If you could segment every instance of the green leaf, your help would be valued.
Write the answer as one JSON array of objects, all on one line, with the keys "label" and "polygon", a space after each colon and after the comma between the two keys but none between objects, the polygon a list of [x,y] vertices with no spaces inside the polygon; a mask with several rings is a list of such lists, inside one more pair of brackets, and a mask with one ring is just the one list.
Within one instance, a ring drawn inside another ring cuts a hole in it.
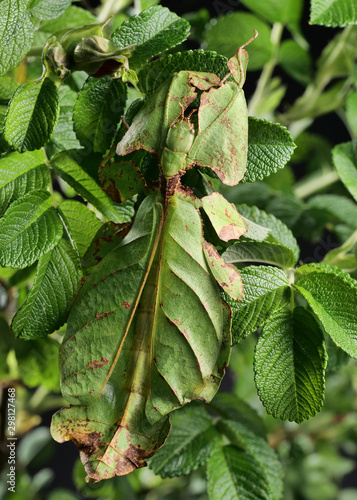
[{"label": "green leaf", "polygon": [[57,18],[64,13],[67,8],[72,4],[72,0],[31,0],[28,4],[28,8],[34,16],[42,20],[47,20]]},{"label": "green leaf", "polygon": [[[278,243],[292,250],[294,256],[295,262],[298,260],[300,251],[296,240],[293,234],[287,226],[273,215],[261,210],[254,206],[250,207],[244,204],[240,205],[237,205],[238,212],[244,217],[262,226],[271,229],[268,237],[265,241],[269,243]],[[245,234],[244,239],[249,238],[249,233]]]},{"label": "green leaf", "polygon": [[63,227],[54,207],[50,193],[44,190],[39,190],[30,192],[20,199],[16,201],[8,208],[0,222],[0,265],[4,267],[24,268],[30,265],[37,260],[45,253],[52,250],[62,236]]},{"label": "green leaf", "polygon": [[244,401],[232,393],[227,393],[219,391],[209,405],[214,411],[216,413],[223,418],[228,420],[232,420],[240,423],[252,431],[255,435],[266,436],[266,430],[262,419],[258,415],[256,411]]},{"label": "green leaf", "polygon": [[314,213],[321,212],[327,214],[327,221],[330,222],[336,219],[347,225],[353,229],[357,229],[357,208],[356,203],[344,196],[331,194],[324,195],[318,195],[310,198],[306,207]]},{"label": "green leaf", "polygon": [[310,23],[331,27],[342,27],[348,24],[357,24],[357,9],[354,0],[311,0],[311,4]]},{"label": "green leaf", "polygon": [[9,145],[21,152],[38,149],[48,142],[57,123],[60,109],[58,92],[55,84],[49,78],[45,78],[40,81],[30,81],[25,83],[18,88],[11,99],[6,117],[4,128],[4,136]]},{"label": "green leaf", "polygon": [[253,456],[246,452],[239,449],[232,445],[222,447],[218,446],[214,448],[207,462],[208,495],[210,500],[238,500],[246,498],[250,500],[270,500],[267,479],[263,469]]},{"label": "green leaf", "polygon": [[7,322],[4,318],[0,316],[0,329],[1,333],[0,340],[0,381],[7,376],[9,371],[9,368],[7,364],[7,358],[10,350],[12,349],[13,339],[10,333],[10,330]]},{"label": "green leaf", "polygon": [[102,225],[102,224],[91,210],[89,210],[85,204],[72,200],[64,200],[59,206],[59,211],[62,217],[75,247],[82,258],[84,255],[96,233]]},{"label": "green leaf", "polygon": [[248,124],[248,160],[246,172],[241,182],[254,182],[264,178],[284,167],[291,157],[296,146],[295,145],[290,134],[286,128],[276,123],[272,123],[265,120],[249,117]]},{"label": "green leaf", "polygon": [[357,282],[347,274],[335,267],[322,264],[310,264],[299,267],[298,271],[301,276],[296,282],[294,286],[305,298],[314,312],[318,317],[327,332],[338,346],[340,347],[352,357],[357,358],[357,314],[356,310],[357,296]]},{"label": "green leaf", "polygon": [[74,440],[81,450],[81,456],[89,476],[96,480],[124,474],[145,465],[145,459],[153,455],[163,443],[169,431],[168,413],[197,398],[210,401],[217,391],[230,355],[230,310],[220,297],[218,286],[209,273],[203,251],[202,221],[192,202],[174,194],[164,207],[159,192],[145,198],[138,209],[132,229],[122,241],[99,262],[82,286],[71,309],[60,353],[61,380],[63,395],[71,406],[60,411],[53,417],[52,436],[59,442]]},{"label": "green leaf", "polygon": [[2,76],[4,77],[0,77],[0,102],[3,104],[7,104],[18,87],[19,86],[17,82],[11,78],[7,76]]},{"label": "green leaf", "polygon": [[227,63],[227,58],[213,51],[206,51],[200,49],[192,51],[177,52],[155,60],[144,66],[138,73],[139,85],[140,90],[149,96],[166,80],[175,72],[183,70],[199,72],[206,72],[215,74],[222,80],[228,72]]},{"label": "green leaf", "polygon": [[337,171],[342,181],[350,192],[357,202],[357,141],[353,141],[337,145],[333,150],[333,161]]},{"label": "green leaf", "polygon": [[70,111],[61,111],[56,128],[55,127],[54,132],[49,143],[46,147],[46,152],[49,158],[60,152],[73,149],[78,149],[81,147],[80,143],[77,138],[73,128],[73,121],[72,117],[73,113]]},{"label": "green leaf", "polygon": [[264,471],[267,480],[269,492],[269,499],[274,500],[280,500],[283,492],[283,468],[276,453],[269,445],[266,439],[257,435],[244,425],[242,423],[231,420],[223,420],[218,423],[218,429],[221,431],[230,439],[231,443],[243,448],[257,461]]},{"label": "green leaf", "polygon": [[164,478],[184,475],[189,473],[205,463],[215,443],[221,440],[221,436],[213,424],[212,417],[201,407],[196,407],[191,405],[174,413],[171,419],[171,431],[163,447],[149,461],[149,466],[154,472]]},{"label": "green leaf", "polygon": [[286,73],[291,76],[303,85],[307,85],[311,80],[312,62],[310,53],[300,45],[294,39],[289,39],[282,42],[279,48],[279,63]]},{"label": "green leaf", "polygon": [[301,307],[296,307],[293,312],[285,309],[277,312],[265,325],[256,346],[254,365],[256,384],[259,396],[268,413],[275,417],[300,423],[304,420],[315,415],[322,407],[325,387],[324,374],[327,362],[327,356],[324,344],[323,334],[314,316],[308,311]]},{"label": "green leaf", "polygon": [[114,79],[109,76],[105,76],[101,78],[90,78],[86,81],[79,94],[75,105],[73,117],[74,123],[74,129],[79,140],[82,146],[88,148],[92,147],[94,152],[100,152],[105,153],[110,146],[123,113],[126,100],[126,86],[121,79]]},{"label": "green leaf", "polygon": [[127,20],[112,34],[112,40],[118,48],[123,48],[127,46],[135,44],[136,47],[130,59],[130,67],[139,67],[152,57],[164,51],[177,45],[185,40],[189,33],[190,27],[189,23],[164,7],[160,6],[154,6]]},{"label": "green leaf", "polygon": [[218,18],[215,24],[210,24],[205,35],[205,41],[208,49],[213,50],[229,58],[234,55],[238,47],[242,45],[254,35],[254,29],[258,30],[259,36],[249,47],[249,56],[250,60],[248,66],[249,70],[256,70],[261,68],[270,58],[272,54],[273,48],[270,38],[270,27],[264,22],[253,14],[242,12],[233,12]]},{"label": "green leaf", "polygon": [[0,75],[2,75],[17,65],[24,57],[31,47],[34,31],[34,25],[27,11],[27,0],[2,0],[0,3],[0,44],[2,48],[0,63]]},{"label": "green leaf", "polygon": [[51,440],[51,436],[49,430],[47,426],[42,426],[30,430],[32,431],[27,433],[21,440],[17,449],[20,457],[21,466],[26,467],[30,464],[33,459],[49,444]]},{"label": "green leaf", "polygon": [[62,239],[54,248],[40,258],[37,271],[33,285],[25,301],[15,315],[11,325],[12,330],[16,336],[27,340],[43,337],[52,333],[66,322],[68,305],[73,298],[82,274],[80,270],[79,259],[69,242]]},{"label": "green leaf", "polygon": [[346,118],[349,126],[354,136],[357,137],[357,91],[354,91],[349,93],[346,100]]},{"label": "green leaf", "polygon": [[[264,325],[271,316],[277,311],[289,303],[290,297],[289,281],[285,273],[279,269],[267,266],[249,266],[240,270],[244,293],[244,300],[240,302],[233,301],[226,296],[225,299],[232,309],[233,316],[232,325],[232,334],[235,342],[239,342],[253,332]],[[223,257],[228,263],[232,257],[232,253],[224,252]]]},{"label": "green leaf", "polygon": [[25,385],[31,388],[44,387],[49,391],[60,392],[60,381],[58,363],[59,344],[51,338],[41,339],[25,341],[18,338],[14,344],[17,362],[21,379]]},{"label": "green leaf", "polygon": [[61,151],[80,148],[80,144],[75,134],[73,126],[73,110],[78,94],[67,85],[63,85],[59,88],[60,108],[60,113],[57,125],[54,131],[50,142],[46,148],[46,154],[50,157]]},{"label": "green leaf", "polygon": [[128,221],[131,217],[121,210],[121,205],[116,204],[102,189],[92,177],[83,170],[74,158],[69,152],[62,152],[51,158],[51,165],[57,174],[79,193],[85,200],[89,202],[108,219],[119,223]]},{"label": "green leaf", "polygon": [[22,154],[15,152],[9,154],[0,160],[0,217],[12,202],[22,197],[28,192],[39,189],[48,187],[50,183],[50,173],[49,169],[45,163],[45,157],[43,151],[35,151]]},{"label": "green leaf", "polygon": [[242,3],[258,15],[263,17],[271,23],[279,23],[298,26],[303,10],[303,0],[285,0],[283,3],[279,0],[242,0]]},{"label": "green leaf", "polygon": [[269,201],[265,207],[266,211],[271,213],[289,227],[293,227],[297,222],[303,213],[304,205],[302,201],[291,194],[283,193],[273,198]]},{"label": "green leaf", "polygon": [[[40,28],[41,31],[47,33],[52,34],[64,29],[68,30],[73,28],[82,27],[83,25],[95,23],[97,22],[97,18],[87,10],[76,6],[70,6],[62,15],[53,20],[46,21],[41,23]],[[66,0],[61,0],[62,3]]]},{"label": "green leaf", "polygon": [[224,260],[228,263],[254,262],[273,265],[285,268],[293,267],[296,261],[293,251],[289,248],[278,243],[242,241],[242,242],[230,246],[223,255]]}]

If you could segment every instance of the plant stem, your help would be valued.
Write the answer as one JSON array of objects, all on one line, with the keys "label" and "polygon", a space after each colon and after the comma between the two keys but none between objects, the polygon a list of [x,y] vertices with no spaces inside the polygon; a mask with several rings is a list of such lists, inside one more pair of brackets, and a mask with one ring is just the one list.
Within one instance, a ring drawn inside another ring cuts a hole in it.
[{"label": "plant stem", "polygon": [[315,193],[320,191],[329,186],[333,184],[339,180],[339,176],[335,170],[331,170],[321,175],[312,176],[306,180],[296,185],[294,192],[295,196],[300,199],[304,199],[310,196]]},{"label": "plant stem", "polygon": [[115,14],[116,14],[122,10],[130,4],[132,2],[129,0],[107,0],[105,4],[102,6],[100,11],[97,17],[99,23],[100,22],[101,23],[105,21],[110,17]]},{"label": "plant stem", "polygon": [[[58,205],[58,204],[55,199],[54,194],[53,186],[52,181],[52,175],[51,177],[51,181],[49,186],[49,190],[51,194],[54,206],[57,207]],[[49,169],[51,174],[52,171],[51,166],[51,165],[46,153],[44,146],[43,148],[41,148],[44,154],[45,158],[45,163]]]},{"label": "plant stem", "polygon": [[272,28],[271,35],[271,39],[273,46],[273,50],[272,55],[270,59],[264,66],[261,74],[255,91],[249,103],[248,110],[248,115],[254,116],[257,114],[256,111],[259,107],[260,102],[263,100],[266,89],[271,80],[273,72],[278,60],[278,53],[282,34],[284,26],[282,23],[274,23]]}]

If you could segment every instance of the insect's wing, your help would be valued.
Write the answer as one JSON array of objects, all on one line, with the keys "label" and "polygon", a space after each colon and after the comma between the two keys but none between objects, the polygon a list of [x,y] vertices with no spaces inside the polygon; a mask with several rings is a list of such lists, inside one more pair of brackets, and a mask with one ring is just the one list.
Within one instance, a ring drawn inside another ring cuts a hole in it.
[{"label": "insect's wing", "polygon": [[164,147],[169,126],[180,114],[181,110],[180,103],[185,110],[189,104],[195,99],[197,95],[194,88],[190,82],[191,78],[189,72],[182,71],[167,80],[149,97],[147,101],[134,118],[131,126],[117,146],[117,154],[123,156],[133,151],[143,149],[152,153],[157,153],[162,151]]},{"label": "insect's wing", "polygon": [[248,116],[246,103],[243,91],[233,82],[228,82],[220,87],[202,93],[198,115],[198,134],[189,153],[190,159],[200,166],[211,168],[224,184],[235,185],[243,176],[246,168],[247,158],[248,128]]}]

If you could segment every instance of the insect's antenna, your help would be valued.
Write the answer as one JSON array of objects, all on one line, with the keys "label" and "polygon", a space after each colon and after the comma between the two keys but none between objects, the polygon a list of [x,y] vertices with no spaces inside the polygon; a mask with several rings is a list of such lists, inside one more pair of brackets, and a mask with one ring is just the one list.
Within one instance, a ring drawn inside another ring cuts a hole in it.
[{"label": "insect's antenna", "polygon": [[181,107],[181,111],[172,121],[170,125],[170,128],[173,128],[176,121],[180,118],[180,123],[184,118],[184,113],[185,109],[181,103],[179,103],[180,107]]},{"label": "insect's antenna", "polygon": [[255,28],[254,31],[254,35],[245,43],[240,47],[242,49],[249,44],[258,37],[258,32]]},{"label": "insect's antenna", "polygon": [[197,109],[193,109],[186,118],[187,121],[189,121],[192,114],[197,111]]}]

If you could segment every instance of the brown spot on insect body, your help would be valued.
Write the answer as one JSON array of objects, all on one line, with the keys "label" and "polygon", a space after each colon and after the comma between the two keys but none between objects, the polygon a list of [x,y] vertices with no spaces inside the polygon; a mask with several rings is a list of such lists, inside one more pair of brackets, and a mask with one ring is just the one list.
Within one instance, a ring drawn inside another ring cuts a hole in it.
[{"label": "brown spot on insect body", "polygon": [[96,315],[94,321],[97,321],[103,318],[107,317],[112,314],[113,314],[113,311],[107,311],[105,312],[99,313],[99,311]]},{"label": "brown spot on insect body", "polygon": [[89,362],[86,366],[89,369],[96,369],[104,366],[108,364],[109,362],[109,361],[106,357],[102,357],[101,360],[94,360]]}]

